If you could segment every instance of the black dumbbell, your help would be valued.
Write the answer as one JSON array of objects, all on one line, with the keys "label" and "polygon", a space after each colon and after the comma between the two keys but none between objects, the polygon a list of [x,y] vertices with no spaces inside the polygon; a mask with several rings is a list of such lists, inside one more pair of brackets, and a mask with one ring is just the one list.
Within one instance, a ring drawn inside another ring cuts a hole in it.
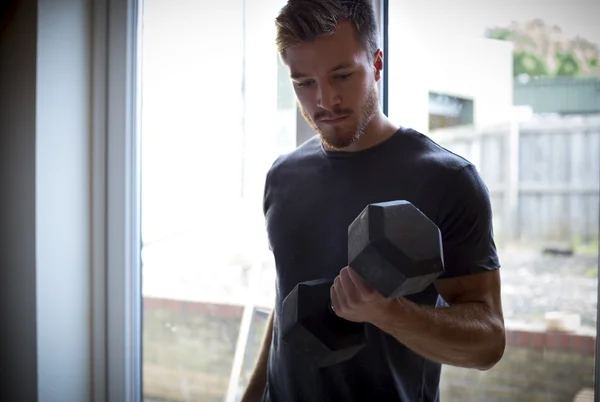
[{"label": "black dumbbell", "polygon": [[[398,297],[419,293],[432,283],[444,270],[441,233],[436,225],[416,207],[408,201],[401,200],[370,204],[358,215],[348,228],[348,265],[376,290],[385,297]],[[367,344],[366,327],[363,323],[350,322],[339,317],[331,310],[330,291],[334,279],[320,279],[300,283],[289,293],[283,302],[282,321],[283,340],[298,353],[312,361],[320,368],[346,361],[358,353]]]}]

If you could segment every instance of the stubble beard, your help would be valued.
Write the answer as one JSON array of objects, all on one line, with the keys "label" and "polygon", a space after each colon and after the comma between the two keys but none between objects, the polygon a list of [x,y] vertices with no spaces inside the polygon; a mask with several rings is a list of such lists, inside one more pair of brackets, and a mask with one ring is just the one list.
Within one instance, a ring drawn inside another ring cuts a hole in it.
[{"label": "stubble beard", "polygon": [[[323,130],[319,128],[314,119],[298,104],[300,110],[302,115],[311,128],[320,136],[322,142],[328,147],[337,150],[343,149],[351,145],[363,136],[366,128],[376,115],[378,105],[377,92],[373,84],[361,109],[358,122],[354,128],[346,128],[338,126],[333,126]],[[343,110],[336,110],[334,115],[345,115]]]}]

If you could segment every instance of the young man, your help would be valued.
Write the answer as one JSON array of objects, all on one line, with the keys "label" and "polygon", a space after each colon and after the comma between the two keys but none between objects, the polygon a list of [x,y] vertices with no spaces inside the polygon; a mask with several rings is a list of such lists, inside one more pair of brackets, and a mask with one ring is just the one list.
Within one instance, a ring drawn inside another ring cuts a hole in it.
[{"label": "young man", "polygon": [[[287,65],[303,116],[318,135],[275,161],[266,178],[264,209],[269,239],[276,263],[277,283],[275,309],[269,319],[261,355],[242,401],[285,402],[361,401],[394,402],[438,401],[441,364],[486,370],[494,366],[504,353],[505,337],[500,292],[499,262],[493,237],[491,207],[487,190],[473,165],[439,146],[427,137],[413,130],[397,127],[379,109],[376,84],[381,77],[383,56],[378,47],[378,29],[370,0],[289,0],[277,19],[277,42],[282,60]],[[347,264],[347,227],[368,203],[399,199],[410,201],[439,226],[443,238],[445,273],[423,292],[404,298],[385,299],[361,280]],[[300,281],[335,277],[330,296],[337,315],[347,320],[366,323],[369,343],[356,355],[343,363],[319,369],[308,362],[281,340],[282,301]]]}]

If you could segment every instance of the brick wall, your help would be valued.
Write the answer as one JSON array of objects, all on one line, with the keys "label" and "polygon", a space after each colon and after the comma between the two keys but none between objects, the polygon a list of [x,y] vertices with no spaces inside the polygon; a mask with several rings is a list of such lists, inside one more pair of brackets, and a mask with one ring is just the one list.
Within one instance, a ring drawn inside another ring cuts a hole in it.
[{"label": "brick wall", "polygon": [[[144,304],[144,394],[147,402],[168,401],[222,402],[227,389],[243,307],[146,298]],[[506,356],[494,369],[484,372],[444,366],[441,386],[443,402],[455,402],[484,401],[489,402],[512,401],[571,402],[578,391],[586,387],[593,387],[595,337],[579,335],[517,331],[508,331]],[[241,384],[246,382],[260,343],[265,324],[264,315],[255,315],[251,330],[252,334],[245,359]]]},{"label": "brick wall", "polygon": [[[144,395],[146,402],[176,402],[183,401],[206,402],[222,402],[227,390],[243,310],[241,306],[220,305],[160,299],[144,298],[143,354],[143,378]],[[253,318],[247,356],[246,354],[242,382],[246,382],[261,341],[261,337],[265,327],[265,319],[256,314]]]},{"label": "brick wall", "polygon": [[501,362],[491,370],[484,372],[444,366],[441,388],[445,401],[484,401],[488,402],[515,401],[572,402],[575,396],[582,388],[593,387],[594,365],[595,337],[569,334],[518,331],[508,331],[507,336],[507,349]]}]

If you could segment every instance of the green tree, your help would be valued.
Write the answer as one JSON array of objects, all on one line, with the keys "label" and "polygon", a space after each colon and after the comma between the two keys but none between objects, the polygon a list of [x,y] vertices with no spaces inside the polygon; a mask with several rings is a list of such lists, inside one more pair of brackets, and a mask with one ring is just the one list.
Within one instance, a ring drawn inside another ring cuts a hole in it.
[{"label": "green tree", "polygon": [[492,39],[501,40],[512,41],[515,37],[514,32],[508,29],[504,28],[496,28],[498,29],[493,29],[488,31],[487,36],[488,37]]},{"label": "green tree", "polygon": [[555,75],[560,76],[578,76],[581,70],[579,64],[574,56],[571,52],[562,53],[557,51],[556,57],[558,64]]},{"label": "green tree", "polygon": [[513,56],[513,75],[518,76],[524,74],[535,77],[544,76],[548,76],[549,74],[547,67],[543,60],[539,57],[525,50],[515,50]]},{"label": "green tree", "polygon": [[[514,46],[513,55],[514,76],[525,74],[529,76],[600,76],[600,46],[580,36],[573,38],[566,38],[560,31],[559,27],[547,24],[538,18],[530,21],[519,23],[513,22],[510,26],[502,27],[489,27],[484,34],[486,38],[511,42]],[[549,68],[556,65],[556,68]]]}]

